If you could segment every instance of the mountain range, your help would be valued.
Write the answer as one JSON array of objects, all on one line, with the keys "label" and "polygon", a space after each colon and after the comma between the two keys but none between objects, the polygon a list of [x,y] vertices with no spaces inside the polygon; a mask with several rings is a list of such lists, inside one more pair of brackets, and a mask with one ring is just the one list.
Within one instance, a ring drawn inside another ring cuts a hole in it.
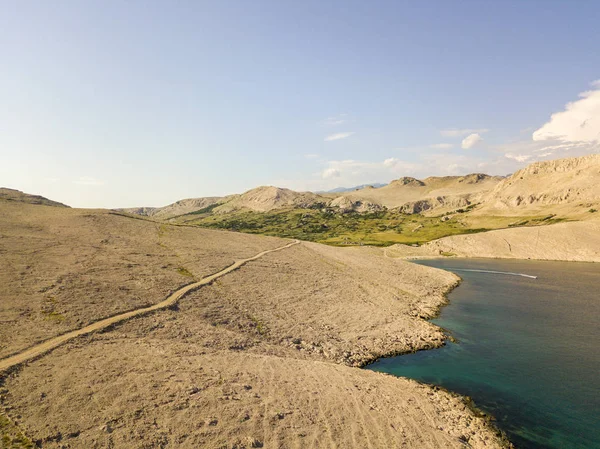
[{"label": "mountain range", "polygon": [[271,186],[261,186],[243,193],[220,197],[205,197],[184,199],[162,207],[143,207],[119,209],[124,212],[162,219],[169,219],[187,214],[204,211],[216,215],[242,211],[267,212],[282,209],[316,209],[326,207],[341,213],[353,212],[364,213],[392,210],[407,214],[441,214],[458,209],[477,206],[477,213],[515,215],[537,213],[550,209],[555,209],[567,214],[574,214],[598,204],[600,197],[600,155],[595,154],[581,157],[533,163],[527,167],[509,176],[493,176],[477,173],[460,176],[429,177],[422,180],[410,177],[402,177],[382,186],[372,185],[321,193],[297,192],[289,189]]}]

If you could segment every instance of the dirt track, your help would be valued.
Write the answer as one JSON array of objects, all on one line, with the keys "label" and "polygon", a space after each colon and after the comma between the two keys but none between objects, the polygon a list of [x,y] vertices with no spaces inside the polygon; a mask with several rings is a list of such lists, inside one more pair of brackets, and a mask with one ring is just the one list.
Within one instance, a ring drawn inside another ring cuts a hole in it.
[{"label": "dirt track", "polygon": [[186,285],[168,296],[165,300],[151,306],[134,310],[101,320],[79,329],[59,336],[51,339],[10,357],[0,360],[0,371],[4,371],[47,353],[53,349],[74,338],[100,330],[129,319],[155,311],[170,307],[177,303],[183,296],[239,268],[248,262],[255,260],[269,253],[285,249],[300,243],[298,240],[281,247],[270,250],[265,250],[250,258],[239,260],[226,268],[212,275],[205,277],[199,281]]}]

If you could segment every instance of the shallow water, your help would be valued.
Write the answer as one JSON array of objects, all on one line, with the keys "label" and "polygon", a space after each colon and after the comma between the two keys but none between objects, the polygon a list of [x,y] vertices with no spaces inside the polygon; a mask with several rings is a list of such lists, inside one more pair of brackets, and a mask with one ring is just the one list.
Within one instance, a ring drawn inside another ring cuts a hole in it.
[{"label": "shallow water", "polygon": [[[451,390],[473,398],[477,406],[495,416],[497,426],[506,432],[510,440],[519,448],[600,448],[600,264],[555,262],[444,259],[422,261],[418,263],[456,272],[464,281],[449,295],[450,304],[442,309],[440,317],[431,321],[447,330],[457,339],[457,343],[449,343],[443,348],[379,360],[368,368],[443,386]],[[468,271],[463,269],[509,272],[537,276],[537,280],[515,275]]]}]

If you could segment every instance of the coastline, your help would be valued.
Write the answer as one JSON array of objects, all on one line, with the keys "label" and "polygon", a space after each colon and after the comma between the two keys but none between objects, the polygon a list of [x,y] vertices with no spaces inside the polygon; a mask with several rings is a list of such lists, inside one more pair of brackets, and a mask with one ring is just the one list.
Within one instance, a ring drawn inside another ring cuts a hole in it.
[{"label": "coastline", "polygon": [[[420,381],[402,376],[397,376],[393,374],[377,371],[378,373],[396,378],[408,379],[410,381],[430,388],[434,391],[443,391],[451,396],[460,400],[471,412],[474,416],[484,419],[489,427],[492,428],[500,444],[503,449],[515,449],[514,445],[509,439],[505,432],[496,425],[494,416],[484,411],[477,406],[471,397],[459,394],[440,385]],[[371,365],[382,359],[400,356],[428,350],[438,349],[446,345],[446,341],[457,342],[455,338],[451,335],[451,331],[435,324],[438,329],[441,329],[446,337],[440,345],[432,347],[427,347],[419,348],[413,351],[397,353],[393,353],[372,360],[358,368],[362,369],[367,369]],[[445,300],[430,317],[422,318],[429,322],[434,319],[440,317],[445,307],[450,305],[449,294],[461,284],[463,280],[458,274],[452,273],[458,278],[454,284],[449,286],[444,294]],[[447,257],[420,257],[415,260],[438,259],[444,259]],[[440,270],[450,272],[439,268],[434,268]]]},{"label": "coastline", "polygon": [[[445,346],[447,340],[453,342],[456,340],[452,336],[449,330],[435,324],[431,323],[431,321],[439,317],[446,306],[450,305],[450,301],[448,295],[461,284],[462,278],[454,273],[451,273],[457,278],[455,282],[447,287],[445,292],[443,294],[443,301],[439,303],[435,309],[428,316],[419,316],[419,318],[433,325],[436,329],[440,330],[444,337],[442,340],[433,340],[429,343],[424,343],[423,346],[406,351],[401,351],[397,352],[393,351],[369,360],[365,361],[364,364],[357,366],[359,368],[365,368],[382,359],[416,353],[417,352],[437,349]],[[441,270],[450,273],[448,270]]]},{"label": "coastline", "polygon": [[[374,369],[441,385],[474,398],[483,408],[498,417],[498,425],[507,432],[514,444],[530,447],[584,447],[587,440],[599,443],[591,428],[597,413],[589,408],[588,396],[596,383],[592,367],[597,361],[593,348],[593,340],[579,343],[582,335],[593,335],[596,306],[595,288],[599,273],[594,263],[468,258],[453,260],[433,258],[419,263],[442,269],[472,271],[498,270],[490,273],[518,272],[536,276],[538,280],[473,273],[460,273],[467,282],[449,297],[450,305],[457,304],[453,308],[442,311],[436,323],[456,330],[456,337],[464,341],[463,348],[453,345],[434,353],[382,361]],[[556,376],[561,376],[561,385],[555,385]],[[568,369],[563,360],[573,360]],[[559,340],[551,340],[558,331]]]}]

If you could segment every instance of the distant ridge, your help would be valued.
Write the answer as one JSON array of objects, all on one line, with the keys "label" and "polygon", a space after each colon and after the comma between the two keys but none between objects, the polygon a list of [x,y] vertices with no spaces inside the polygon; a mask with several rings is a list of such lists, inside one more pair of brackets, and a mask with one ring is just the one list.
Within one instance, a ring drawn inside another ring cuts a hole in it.
[{"label": "distant ridge", "polygon": [[473,173],[462,176],[432,176],[422,179],[405,176],[392,181],[388,184],[376,183],[359,185],[349,188],[341,187],[325,192],[297,192],[289,189],[272,186],[261,186],[243,193],[220,197],[193,198],[184,200],[159,208],[141,207],[120,210],[135,214],[150,216],[161,219],[170,219],[181,215],[193,213],[214,215],[240,211],[268,212],[280,209],[315,209],[330,208],[334,211],[342,213],[354,212],[369,213],[385,210],[395,210],[406,214],[433,213],[440,214],[470,207],[478,214],[537,213],[551,206],[567,213],[574,207],[581,209],[585,204],[588,209],[596,209],[600,196],[600,154],[593,154],[582,157],[533,163],[509,176],[492,176],[481,173]]},{"label": "distant ridge", "polygon": [[314,193],[340,193],[353,191],[371,187],[374,188],[378,188],[383,187],[387,185],[386,183],[373,183],[369,184],[364,184],[352,187],[340,187],[326,191],[319,191]]},{"label": "distant ridge", "polygon": [[70,208],[67,205],[54,201],[48,199],[42,196],[38,195],[33,195],[25,193],[15,189],[5,188],[0,188],[0,200],[12,201],[26,203],[31,204],[51,206],[56,207],[61,207]]}]

